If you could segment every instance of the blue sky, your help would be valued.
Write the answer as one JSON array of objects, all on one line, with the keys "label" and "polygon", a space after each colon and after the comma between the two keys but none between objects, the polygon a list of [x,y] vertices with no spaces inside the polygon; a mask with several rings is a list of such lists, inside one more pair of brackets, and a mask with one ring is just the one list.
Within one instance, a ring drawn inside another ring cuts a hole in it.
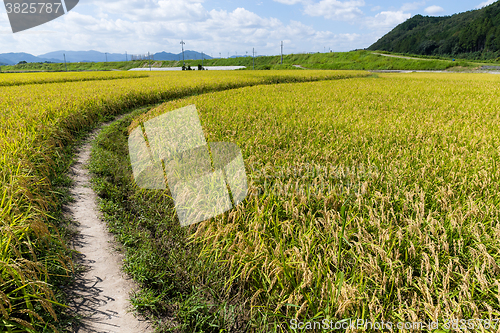
[{"label": "blue sky", "polygon": [[346,51],[368,47],[398,24],[417,14],[438,16],[449,15],[479,8],[496,1],[427,0],[405,1],[366,0],[264,0],[258,1],[228,0],[80,0],[79,4],[64,16],[40,26],[13,35],[4,6],[0,6],[0,53],[15,52],[26,52],[36,55],[59,50],[71,50],[75,51],[94,50],[111,53],[145,54],[163,51],[177,53],[181,52],[180,39],[185,40],[185,49],[201,51],[214,57],[251,53],[253,47],[258,55],[269,55],[280,54],[280,41],[284,41],[284,53]]}]

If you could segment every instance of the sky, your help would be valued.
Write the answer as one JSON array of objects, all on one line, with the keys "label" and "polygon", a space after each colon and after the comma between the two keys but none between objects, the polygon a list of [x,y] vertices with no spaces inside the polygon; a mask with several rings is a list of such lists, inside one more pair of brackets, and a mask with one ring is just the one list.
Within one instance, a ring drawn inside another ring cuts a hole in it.
[{"label": "sky", "polygon": [[80,0],[78,5],[66,14],[45,24],[14,34],[11,29],[5,6],[0,6],[0,53],[23,52],[39,55],[59,50],[76,51],[96,50],[101,52],[137,54],[164,52],[181,53],[181,40],[185,42],[184,49],[202,52],[213,57],[252,54],[252,48],[259,55],[278,55],[283,41],[283,54],[311,52],[346,51],[367,48],[396,26],[414,15],[444,16],[480,8],[496,1],[468,0],[425,0],[412,2],[380,0],[264,0],[257,1],[227,0]]}]

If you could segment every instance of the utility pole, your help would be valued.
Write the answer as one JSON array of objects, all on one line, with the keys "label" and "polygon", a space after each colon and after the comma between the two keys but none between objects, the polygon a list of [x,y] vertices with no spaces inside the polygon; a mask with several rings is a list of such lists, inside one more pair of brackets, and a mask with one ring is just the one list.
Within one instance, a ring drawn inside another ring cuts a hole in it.
[{"label": "utility pole", "polygon": [[151,59],[150,52],[148,52],[149,66],[151,72]]},{"label": "utility pole", "polygon": [[65,70],[67,73],[67,67],[66,63],[65,54],[63,54],[65,66]]},{"label": "utility pole", "polygon": [[219,57],[221,60],[221,52],[219,52]]},{"label": "utility pole", "polygon": [[107,51],[105,54],[106,58],[106,63],[107,61]]},{"label": "utility pole", "polygon": [[180,43],[182,47],[182,51],[183,63],[183,67],[185,65],[184,62],[185,61],[184,58],[184,52],[183,45],[185,44],[182,39]]},{"label": "utility pole", "polygon": [[281,64],[283,64],[283,41],[281,41]]},{"label": "utility pole", "polygon": [[202,66],[203,68],[204,59],[204,55],[202,50]]},{"label": "utility pole", "polygon": [[128,61],[127,50],[126,52],[126,61]]},{"label": "utility pole", "polygon": [[252,52],[253,62],[253,71],[255,68],[255,54],[254,47]]}]

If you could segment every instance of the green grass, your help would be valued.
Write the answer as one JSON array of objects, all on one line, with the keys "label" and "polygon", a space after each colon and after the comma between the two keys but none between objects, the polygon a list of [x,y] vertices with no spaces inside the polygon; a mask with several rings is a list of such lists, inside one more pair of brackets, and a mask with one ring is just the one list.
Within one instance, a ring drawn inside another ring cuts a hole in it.
[{"label": "green grass", "polygon": [[[203,61],[204,66],[245,66],[249,69],[252,69],[255,61],[255,69],[286,69],[293,68],[293,65],[300,65],[306,68],[315,69],[369,70],[397,69],[402,70],[410,69],[419,70],[442,70],[454,67],[461,66],[468,67],[474,64],[470,62],[457,59],[457,61],[443,60],[425,61],[402,59],[381,56],[372,54],[370,51],[358,50],[359,51],[304,54],[293,54],[283,55],[283,65],[281,65],[281,56],[268,56],[256,57],[254,61],[251,57],[246,57],[222,59],[213,59]],[[182,66],[182,62],[163,62],[161,67]],[[187,60],[185,63],[195,67],[199,64],[203,64],[201,60]]]},{"label": "green grass", "polygon": [[[306,68],[317,69],[367,70],[442,70],[460,66],[465,67],[474,67],[481,62],[477,61],[458,59],[454,61],[450,58],[407,55],[413,57],[433,60],[425,61],[391,58],[372,54],[372,51],[356,50],[358,51],[304,54],[292,54],[284,55],[282,65],[280,56],[261,56],[254,59],[250,57],[229,58],[204,60],[186,60],[185,64],[195,69],[199,63],[208,66],[245,66],[249,69],[269,69],[297,69],[291,65],[301,65]],[[145,60],[134,61],[90,63],[67,63],[67,71],[104,70],[128,70],[132,68],[149,67],[149,61]],[[2,71],[65,71],[64,64],[48,64],[31,63],[11,66],[2,66]],[[182,67],[182,61],[161,61],[151,60],[152,67]],[[379,53],[390,53],[383,51]]]}]

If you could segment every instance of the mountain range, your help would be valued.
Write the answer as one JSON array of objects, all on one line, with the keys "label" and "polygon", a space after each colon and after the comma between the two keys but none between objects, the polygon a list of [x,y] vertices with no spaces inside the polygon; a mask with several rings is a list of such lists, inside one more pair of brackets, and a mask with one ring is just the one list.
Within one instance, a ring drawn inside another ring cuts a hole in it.
[{"label": "mountain range", "polygon": [[465,58],[488,59],[500,57],[500,0],[490,5],[479,9],[442,17],[433,17],[417,15],[400,24],[368,48],[368,50],[380,50],[398,53],[445,56],[453,56],[459,58]]},{"label": "mountain range", "polygon": [[[131,60],[133,56],[140,59],[147,59],[148,54],[136,55],[113,53],[104,53],[96,51],[66,51],[62,50],[48,53],[36,56],[26,53],[4,53],[0,54],[0,65],[15,65],[21,61],[25,61],[29,63],[36,62],[52,62],[59,63],[64,62],[64,56],[67,62],[101,62],[110,61],[108,62]],[[182,53],[177,54],[164,52],[160,52],[152,55],[151,58],[154,60],[182,60]],[[211,59],[213,58],[201,52],[186,50],[184,53],[184,59],[188,60],[191,59]]]}]

